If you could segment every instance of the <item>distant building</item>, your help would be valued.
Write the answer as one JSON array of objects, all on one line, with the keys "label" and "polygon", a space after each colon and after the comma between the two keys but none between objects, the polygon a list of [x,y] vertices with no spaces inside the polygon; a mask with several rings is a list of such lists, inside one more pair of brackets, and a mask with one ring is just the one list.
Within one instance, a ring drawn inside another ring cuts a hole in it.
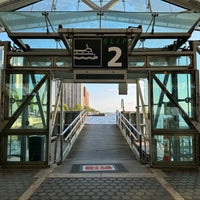
[{"label": "distant building", "polygon": [[81,83],[73,84],[75,83],[68,83],[64,84],[63,96],[64,100],[63,98],[63,103],[68,105],[69,108],[73,108],[74,106],[78,104],[82,106],[83,108],[84,104],[84,85]]},{"label": "distant building", "polygon": [[84,106],[88,106],[89,108],[89,93],[84,85]]}]

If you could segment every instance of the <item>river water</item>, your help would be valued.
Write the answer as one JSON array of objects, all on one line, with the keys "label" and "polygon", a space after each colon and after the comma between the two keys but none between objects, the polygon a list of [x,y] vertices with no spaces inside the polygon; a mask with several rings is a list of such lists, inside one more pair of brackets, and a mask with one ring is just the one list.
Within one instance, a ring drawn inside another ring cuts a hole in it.
[{"label": "river water", "polygon": [[116,124],[116,113],[109,113],[105,116],[87,116],[86,120],[86,124]]}]

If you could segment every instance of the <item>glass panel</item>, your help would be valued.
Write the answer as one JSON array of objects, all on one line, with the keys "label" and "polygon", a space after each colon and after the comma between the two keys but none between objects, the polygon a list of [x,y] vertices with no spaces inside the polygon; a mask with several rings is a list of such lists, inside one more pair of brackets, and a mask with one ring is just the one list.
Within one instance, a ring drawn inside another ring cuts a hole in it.
[{"label": "glass panel", "polygon": [[191,60],[189,56],[174,56],[170,55],[168,56],[164,56],[158,55],[160,56],[150,56],[149,58],[149,62],[150,66],[164,66],[168,67],[177,66],[190,66],[191,64]]},{"label": "glass panel", "polygon": [[26,101],[26,105],[20,115],[16,120],[12,127],[12,129],[16,129],[20,128],[24,129],[37,128],[47,128],[47,81],[41,86],[37,92],[33,93],[32,99],[28,102],[27,99],[33,90],[44,76],[43,74],[10,74],[9,77],[10,82],[7,86],[7,95],[8,103],[7,107],[8,113],[7,112],[8,117],[11,117],[17,110],[21,105],[21,104]]},{"label": "glass panel", "polygon": [[128,59],[128,67],[144,67],[145,65],[145,59],[146,61],[145,56],[129,56]]},{"label": "glass panel", "polygon": [[4,46],[0,46],[0,70],[2,70],[3,66],[4,50]]},{"label": "glass panel", "polygon": [[155,137],[154,135],[155,141],[156,150],[155,157],[155,161],[165,161],[172,162],[189,161],[193,161],[194,157],[193,156],[193,136],[170,136],[156,135]]},{"label": "glass panel", "polygon": [[59,67],[72,67],[72,58],[70,57],[64,56],[66,57],[57,57],[56,60],[56,66]]},{"label": "glass panel", "polygon": [[197,69],[200,70],[200,46],[198,46],[197,53],[196,52],[197,64]]},{"label": "glass panel", "polygon": [[[100,12],[88,11],[82,11],[48,12],[46,16],[43,12],[36,11],[28,12],[22,11],[20,12],[0,12],[0,17],[1,19],[0,26],[2,22],[2,27],[5,25],[12,32],[28,32],[37,33],[35,32],[44,33],[56,33],[58,29],[59,25],[61,25],[65,28],[73,29],[74,28],[82,28],[82,27],[90,29],[105,28],[114,28],[112,29],[121,28],[125,29],[131,27],[136,28],[140,25],[142,25],[142,29],[144,33],[175,32],[183,32],[187,33],[199,18],[198,13],[157,13],[155,17],[150,13],[131,12],[107,11]],[[32,48],[36,47],[45,48],[53,48],[60,49],[65,48],[63,42],[59,40],[49,39],[32,39],[34,38],[27,39],[21,38],[22,42],[28,45]],[[167,40],[151,40],[149,43],[149,40],[145,40],[142,45],[140,41],[136,46],[139,48],[141,45],[145,48],[152,47],[152,44],[155,48],[158,47],[164,47],[175,42],[172,40]],[[155,18],[155,24],[152,25],[152,22]]]},{"label": "glass panel", "polygon": [[31,56],[27,57],[19,56],[17,57],[11,57],[10,61],[10,65],[13,67],[23,67],[21,66],[30,67],[28,66],[33,67],[50,67],[52,62],[52,58],[51,57],[41,56],[37,57],[39,56]]},{"label": "glass panel", "polygon": [[[187,123],[186,123],[181,111],[172,100],[168,98],[165,91],[162,90],[160,85],[154,80],[153,83],[153,110],[154,124],[154,128],[164,129],[173,128],[178,128],[176,129],[185,128],[190,128]],[[191,84],[191,79],[190,75],[186,74],[158,74],[160,75],[156,75],[162,83],[162,86],[173,96],[173,100],[182,108],[187,115],[188,117],[192,117],[192,95],[191,88],[193,87]]]},{"label": "glass panel", "polygon": [[31,48],[42,48],[57,49],[65,49],[65,45],[63,44],[62,40],[48,39],[22,39],[22,40],[24,44],[28,44]]},{"label": "glass panel", "polygon": [[190,29],[199,18],[199,13],[188,13],[184,12],[180,13],[157,13],[157,16],[155,18],[155,26],[149,28],[153,18],[152,13],[136,12],[129,12],[109,11],[107,12],[105,11],[101,13],[92,11],[78,11],[58,12],[54,11],[52,12],[48,12],[48,18],[52,26],[47,27],[45,19],[46,15],[43,14],[43,12],[36,11],[28,12],[23,11],[19,12],[0,12],[0,16],[1,20],[5,23],[10,31],[16,31],[35,32],[33,31],[42,32],[47,32],[47,28],[49,28],[49,32],[55,32],[60,24],[66,28],[99,28],[101,25],[101,28],[127,28],[130,26],[136,27],[142,23],[144,32],[152,32],[152,28],[154,28],[154,32],[188,32]]},{"label": "glass panel", "polygon": [[[169,38],[165,39],[151,39],[139,40],[136,45],[135,48],[143,48],[141,49],[150,48],[161,48],[165,49],[169,44],[173,44],[174,42],[174,40],[172,39],[168,39]],[[133,52],[134,54],[134,51]]]},{"label": "glass panel", "polygon": [[[1,81],[2,81],[1,75],[3,67],[3,65],[4,59],[3,61],[4,55],[4,46],[0,46],[0,84],[2,85]],[[0,95],[1,93],[1,86],[0,88]],[[1,99],[1,94],[0,96],[0,101]]]},{"label": "glass panel", "polygon": [[44,161],[46,160],[45,156],[46,148],[46,136],[40,135],[27,136],[21,135],[10,135],[8,136],[7,147],[7,161]]}]

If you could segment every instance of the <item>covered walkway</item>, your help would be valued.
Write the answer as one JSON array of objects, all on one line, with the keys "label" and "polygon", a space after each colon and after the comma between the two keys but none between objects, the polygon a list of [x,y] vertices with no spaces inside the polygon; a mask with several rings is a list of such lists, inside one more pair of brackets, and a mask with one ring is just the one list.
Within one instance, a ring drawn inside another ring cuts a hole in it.
[{"label": "covered walkway", "polygon": [[[62,129],[58,131],[56,121],[61,105],[67,104],[64,93],[66,84],[71,83],[115,83],[119,85],[119,94],[127,93],[127,84],[134,84],[136,88],[136,94],[133,98],[137,105],[135,122],[137,130],[143,131],[142,135],[147,136],[150,151],[151,165],[155,167],[175,167],[180,166],[199,167],[199,139],[199,87],[199,67],[197,62],[199,53],[199,41],[189,41],[192,35],[199,27],[199,15],[195,13],[161,13],[154,15],[147,13],[104,12],[102,18],[97,18],[98,12],[91,11],[83,12],[52,12],[48,13],[38,12],[20,12],[0,13],[1,20],[6,29],[10,38],[18,47],[13,49],[8,41],[0,42],[2,55],[6,55],[2,58],[2,77],[1,102],[2,113],[0,123],[0,146],[1,150],[0,163],[4,166],[48,166],[64,156],[57,151],[52,151],[60,141],[60,146],[70,139],[64,131],[64,112],[59,125]],[[91,50],[95,60],[91,61],[91,57],[78,57],[77,50],[82,50],[84,55],[85,48]],[[41,157],[33,159],[33,154],[37,151],[31,146],[34,137],[38,139],[37,143],[40,147],[39,153]],[[171,155],[166,157],[169,162],[163,162],[163,154],[166,152]],[[53,23],[55,32],[47,28]],[[79,59],[84,59],[88,62],[83,62]],[[15,148],[17,142],[19,148]],[[105,55],[109,55],[106,59]]]}]

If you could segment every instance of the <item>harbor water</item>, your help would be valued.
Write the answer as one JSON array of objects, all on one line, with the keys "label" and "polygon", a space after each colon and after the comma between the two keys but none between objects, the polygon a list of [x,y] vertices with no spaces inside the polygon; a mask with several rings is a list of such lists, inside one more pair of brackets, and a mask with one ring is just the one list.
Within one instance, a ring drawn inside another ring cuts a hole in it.
[{"label": "harbor water", "polygon": [[87,124],[116,124],[116,113],[107,113],[107,115],[105,116],[87,116],[86,123]]}]

